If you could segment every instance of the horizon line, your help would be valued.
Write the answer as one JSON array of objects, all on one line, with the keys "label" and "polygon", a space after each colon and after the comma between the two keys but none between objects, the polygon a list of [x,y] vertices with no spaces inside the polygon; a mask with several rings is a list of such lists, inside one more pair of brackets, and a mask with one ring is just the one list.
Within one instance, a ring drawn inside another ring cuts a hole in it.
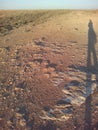
[{"label": "horizon line", "polygon": [[87,8],[89,9],[85,8],[74,8],[70,9],[66,8],[33,8],[35,9],[29,8],[30,9],[26,8],[22,9],[24,8],[12,9],[8,9],[10,8],[6,9],[0,9],[1,10],[6,10],[4,11],[9,10],[98,10],[98,8],[94,9],[95,8]]}]

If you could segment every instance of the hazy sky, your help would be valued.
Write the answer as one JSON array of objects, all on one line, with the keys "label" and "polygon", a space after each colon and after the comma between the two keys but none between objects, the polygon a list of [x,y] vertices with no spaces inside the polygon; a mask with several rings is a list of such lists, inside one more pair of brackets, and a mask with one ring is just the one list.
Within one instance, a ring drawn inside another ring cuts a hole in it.
[{"label": "hazy sky", "polygon": [[61,8],[66,9],[98,9],[98,0],[0,0],[0,9],[63,9]]}]

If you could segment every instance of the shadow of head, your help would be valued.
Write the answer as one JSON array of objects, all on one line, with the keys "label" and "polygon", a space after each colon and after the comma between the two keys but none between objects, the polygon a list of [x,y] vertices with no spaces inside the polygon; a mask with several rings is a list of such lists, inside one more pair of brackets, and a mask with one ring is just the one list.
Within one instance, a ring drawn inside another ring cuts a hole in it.
[{"label": "shadow of head", "polygon": [[93,23],[91,19],[90,18],[88,25],[89,28],[93,28]]}]

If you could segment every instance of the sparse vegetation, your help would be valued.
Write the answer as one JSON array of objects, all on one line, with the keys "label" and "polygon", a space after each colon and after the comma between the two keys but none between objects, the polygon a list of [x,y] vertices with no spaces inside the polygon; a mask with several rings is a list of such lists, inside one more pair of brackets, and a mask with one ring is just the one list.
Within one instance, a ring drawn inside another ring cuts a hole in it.
[{"label": "sparse vegetation", "polygon": [[24,11],[0,11],[0,33],[4,35],[8,33],[10,33],[8,32],[15,28],[20,28],[18,27],[22,26],[31,22],[33,27],[34,26],[36,26],[34,25],[40,24],[47,21],[49,18],[57,15],[61,15],[60,14],[69,12],[70,11],[66,11],[60,10],[61,11],[54,10],[48,11],[50,10],[45,11],[47,10],[30,11],[29,10],[27,11],[24,10]]}]

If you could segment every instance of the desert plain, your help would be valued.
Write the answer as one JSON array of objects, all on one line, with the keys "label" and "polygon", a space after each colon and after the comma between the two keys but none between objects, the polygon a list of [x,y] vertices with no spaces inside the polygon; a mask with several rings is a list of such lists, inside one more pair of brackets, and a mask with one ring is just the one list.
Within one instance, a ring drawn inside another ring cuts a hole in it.
[{"label": "desert plain", "polygon": [[[89,23],[92,27],[93,32],[95,33],[96,39],[98,39],[98,10],[1,10],[0,13],[0,130],[98,130],[98,67],[95,63],[97,64],[98,50],[98,40],[93,46],[93,51],[89,46],[89,41],[91,41],[89,37],[90,28]],[[94,39],[91,33],[90,38]],[[90,55],[88,54],[90,49]]]}]

